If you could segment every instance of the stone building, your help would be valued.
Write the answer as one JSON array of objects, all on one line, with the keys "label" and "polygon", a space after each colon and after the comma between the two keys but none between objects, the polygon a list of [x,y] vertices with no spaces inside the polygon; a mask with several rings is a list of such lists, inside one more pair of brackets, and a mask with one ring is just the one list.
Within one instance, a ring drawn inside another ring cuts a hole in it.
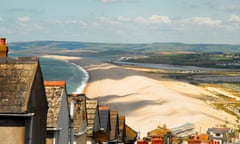
[{"label": "stone building", "polygon": [[39,59],[35,57],[15,58],[0,57],[0,142],[15,144],[44,144],[46,137],[46,122],[48,107],[47,99],[44,90],[42,74],[39,62]]},{"label": "stone building", "polygon": [[110,111],[111,127],[111,129],[109,139],[109,143],[116,143],[118,142],[119,130],[119,118],[118,111]]},{"label": "stone building", "polygon": [[44,81],[45,90],[48,102],[48,107],[49,107],[48,111],[47,120],[47,135],[46,144],[66,144],[68,143],[69,133],[69,112],[67,98],[66,86],[66,82],[64,81]]},{"label": "stone building", "polygon": [[86,103],[87,112],[87,116],[88,128],[89,128],[87,132],[87,144],[94,144],[95,142],[93,138],[95,132],[99,130],[100,128],[100,120],[98,108],[99,107],[98,102],[97,100],[87,100]]},{"label": "stone building", "polygon": [[86,101],[86,96],[83,94],[72,94],[68,95],[68,100],[69,106],[71,102],[74,101],[74,125],[74,143],[77,144],[85,144],[87,140],[87,129],[88,131],[87,123],[87,118]]},{"label": "stone building", "polygon": [[94,140],[97,142],[108,142],[110,137],[111,126],[110,113],[110,108],[107,106],[99,106],[98,111],[99,109],[100,125],[100,129],[94,132]]}]

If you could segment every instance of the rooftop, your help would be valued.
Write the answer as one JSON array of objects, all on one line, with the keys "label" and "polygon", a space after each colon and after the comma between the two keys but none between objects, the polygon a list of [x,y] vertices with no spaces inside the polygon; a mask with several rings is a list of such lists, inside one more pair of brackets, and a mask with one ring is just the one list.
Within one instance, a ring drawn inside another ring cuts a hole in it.
[{"label": "rooftop", "polygon": [[28,112],[28,104],[31,92],[31,90],[39,62],[38,63],[38,58],[34,57],[11,58],[6,57],[0,57],[0,113],[24,113]]},{"label": "rooftop", "polygon": [[47,97],[48,103],[48,108],[49,106],[47,117],[47,127],[57,127],[58,117],[59,119],[59,113],[61,105],[63,99],[63,95],[66,88],[65,87],[65,81],[44,81],[45,91]]}]

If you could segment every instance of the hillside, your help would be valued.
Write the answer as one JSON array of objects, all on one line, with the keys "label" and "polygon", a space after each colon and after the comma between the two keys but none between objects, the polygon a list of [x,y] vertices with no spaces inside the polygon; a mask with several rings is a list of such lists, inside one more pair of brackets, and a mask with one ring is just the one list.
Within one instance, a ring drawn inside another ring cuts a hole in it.
[{"label": "hillside", "polygon": [[172,43],[154,43],[136,44],[132,44],[98,43],[81,42],[67,41],[34,41],[32,42],[16,42],[8,43],[9,48],[11,54],[24,55],[22,56],[33,55],[56,54],[61,55],[77,56],[86,57],[94,57],[106,59],[123,57],[145,55],[154,54],[162,52],[169,52],[176,51],[180,52],[215,53],[240,53],[240,45],[236,45],[214,44],[194,44]]}]

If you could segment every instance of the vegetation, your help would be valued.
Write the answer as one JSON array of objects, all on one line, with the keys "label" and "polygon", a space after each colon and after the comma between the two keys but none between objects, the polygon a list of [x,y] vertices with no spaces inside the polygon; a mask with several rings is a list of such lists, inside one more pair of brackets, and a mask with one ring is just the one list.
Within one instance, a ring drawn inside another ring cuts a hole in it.
[{"label": "vegetation", "polygon": [[146,57],[139,58],[135,58],[127,60],[127,61],[131,62],[144,63],[166,64],[181,65],[186,65],[193,66],[217,68],[232,68],[239,69],[240,67],[240,55],[226,54],[205,53],[196,53],[184,54],[180,53],[178,54],[174,53],[168,54],[153,54]]},{"label": "vegetation", "polygon": [[11,53],[18,53],[27,52],[24,54],[47,54],[45,53],[52,54],[61,54],[77,56],[97,57],[104,58],[115,58],[129,56],[153,56],[160,53],[167,52],[171,52],[171,54],[186,53],[204,53],[225,54],[229,54],[231,53],[236,54],[240,52],[240,45],[236,45],[214,44],[194,44],[172,43],[157,43],[135,44],[128,44],[96,43],[82,42],[60,41],[35,41],[31,42],[20,42],[8,43],[9,48]]}]

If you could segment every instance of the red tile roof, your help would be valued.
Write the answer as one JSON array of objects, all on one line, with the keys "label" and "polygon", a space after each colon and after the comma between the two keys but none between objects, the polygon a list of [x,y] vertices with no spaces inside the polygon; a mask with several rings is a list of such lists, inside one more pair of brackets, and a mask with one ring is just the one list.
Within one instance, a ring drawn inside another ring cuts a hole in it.
[{"label": "red tile roof", "polygon": [[66,84],[66,82],[64,81],[44,81],[44,86],[65,86]]},{"label": "red tile roof", "polygon": [[99,110],[110,110],[109,106],[99,106]]}]

